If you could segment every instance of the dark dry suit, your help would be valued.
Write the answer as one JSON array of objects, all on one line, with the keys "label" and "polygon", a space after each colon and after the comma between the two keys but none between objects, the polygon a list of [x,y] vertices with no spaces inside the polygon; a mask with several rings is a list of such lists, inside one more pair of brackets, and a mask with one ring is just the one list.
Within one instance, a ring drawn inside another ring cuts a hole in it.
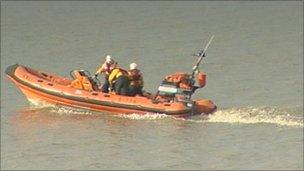
[{"label": "dark dry suit", "polygon": [[141,74],[140,70],[136,69],[133,69],[128,71],[130,79],[130,95],[134,95],[132,96],[139,94],[137,95],[142,95],[142,91],[144,83],[142,74]]},{"label": "dark dry suit", "polygon": [[115,92],[119,95],[129,95],[129,90],[130,82],[127,71],[124,70],[120,68],[116,68],[111,71],[111,72],[108,79],[109,81],[110,87],[113,87]]}]

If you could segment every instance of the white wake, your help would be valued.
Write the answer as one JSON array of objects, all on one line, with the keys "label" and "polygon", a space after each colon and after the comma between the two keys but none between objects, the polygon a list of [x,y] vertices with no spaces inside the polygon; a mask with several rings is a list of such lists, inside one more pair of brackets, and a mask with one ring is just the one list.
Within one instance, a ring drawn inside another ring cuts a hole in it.
[{"label": "white wake", "polygon": [[296,116],[293,114],[291,114],[287,111],[274,107],[246,107],[244,108],[234,108],[219,110],[213,114],[208,116],[207,120],[205,120],[206,122],[219,123],[217,122],[230,123],[251,124],[265,123],[286,126],[303,127],[303,113],[302,116]]}]

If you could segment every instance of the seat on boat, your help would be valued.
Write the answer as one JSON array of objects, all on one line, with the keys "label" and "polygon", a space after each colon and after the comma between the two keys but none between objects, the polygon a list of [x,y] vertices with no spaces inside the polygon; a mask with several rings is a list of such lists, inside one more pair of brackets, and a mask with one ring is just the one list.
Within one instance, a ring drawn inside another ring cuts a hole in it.
[{"label": "seat on boat", "polygon": [[73,74],[71,74],[74,79],[69,86],[70,87],[71,87],[88,91],[96,91],[98,90],[98,86],[96,84],[92,79],[91,77],[87,75],[84,71],[80,70],[75,70],[71,72]]}]

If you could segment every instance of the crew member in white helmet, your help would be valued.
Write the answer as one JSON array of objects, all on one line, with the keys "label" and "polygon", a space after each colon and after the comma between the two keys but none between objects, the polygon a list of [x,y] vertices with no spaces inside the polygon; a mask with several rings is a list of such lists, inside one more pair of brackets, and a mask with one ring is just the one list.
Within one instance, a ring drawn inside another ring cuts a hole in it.
[{"label": "crew member in white helmet", "polygon": [[128,72],[130,79],[130,86],[129,90],[131,95],[141,95],[143,94],[142,90],[144,85],[143,76],[141,72],[137,67],[137,64],[135,63],[131,63],[130,66],[130,70]]},{"label": "crew member in white helmet", "polygon": [[102,87],[102,92],[107,93],[109,92],[109,83],[108,79],[109,75],[113,69],[114,69],[118,66],[117,62],[113,60],[113,58],[109,55],[107,55],[106,58],[105,62],[101,65],[101,66],[95,73],[95,77],[97,77],[99,73],[100,74],[104,73],[105,75],[105,79],[104,83]]}]

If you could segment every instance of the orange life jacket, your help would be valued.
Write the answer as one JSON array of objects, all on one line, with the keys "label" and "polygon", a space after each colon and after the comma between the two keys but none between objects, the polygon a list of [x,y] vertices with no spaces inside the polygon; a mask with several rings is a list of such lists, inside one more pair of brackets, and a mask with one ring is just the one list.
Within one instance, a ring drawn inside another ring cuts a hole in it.
[{"label": "orange life jacket", "polygon": [[132,86],[139,87],[143,87],[143,78],[141,73],[140,70],[136,69],[132,69],[134,70],[129,70],[128,72],[130,79],[130,85]]}]

